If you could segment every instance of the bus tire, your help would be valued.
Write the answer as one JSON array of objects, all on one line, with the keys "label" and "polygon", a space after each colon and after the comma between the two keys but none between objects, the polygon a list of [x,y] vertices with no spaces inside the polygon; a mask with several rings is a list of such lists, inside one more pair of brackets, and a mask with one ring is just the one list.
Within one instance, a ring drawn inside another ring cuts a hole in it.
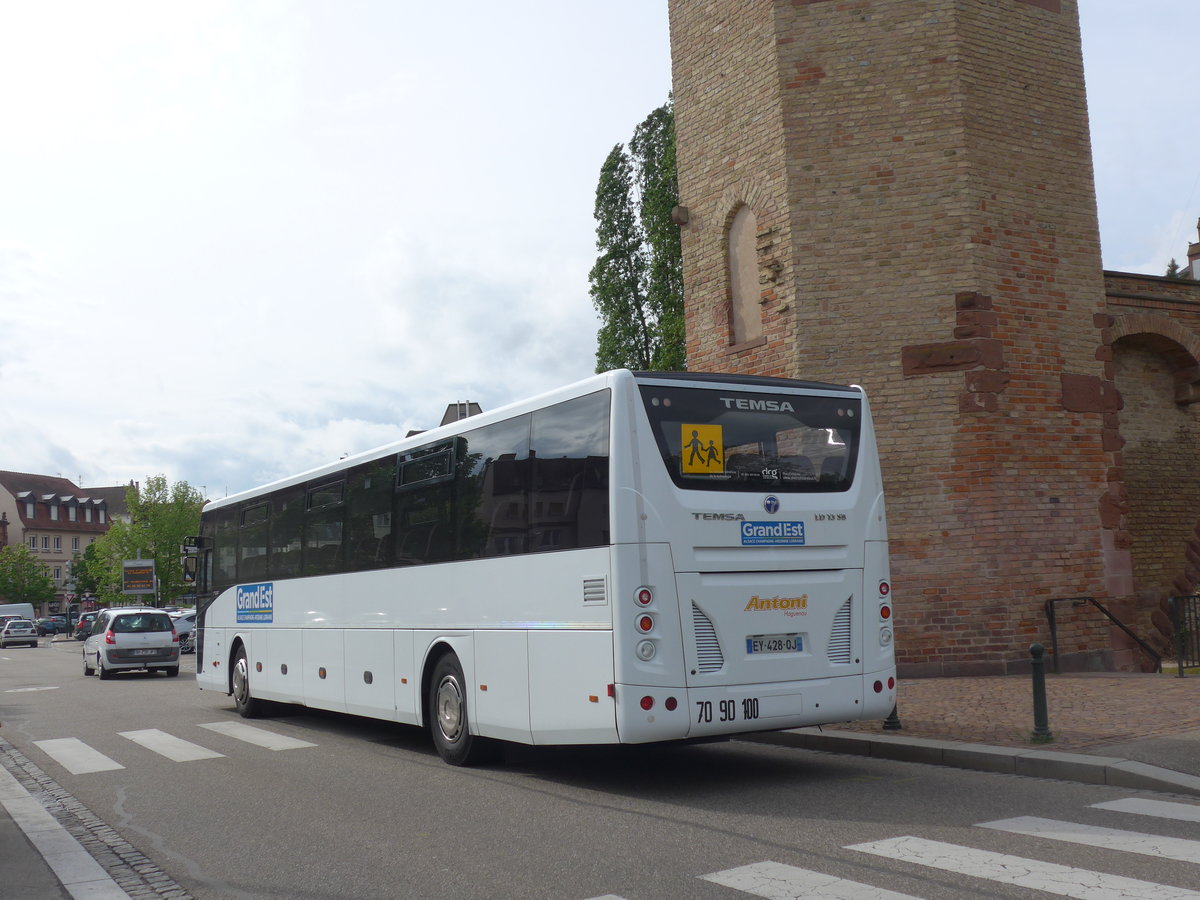
[{"label": "bus tire", "polygon": [[257,718],[263,716],[266,711],[266,702],[252,697],[248,660],[244,646],[239,646],[231,673],[231,682],[232,694],[238,713],[245,718]]},{"label": "bus tire", "polygon": [[436,751],[446,763],[456,766],[474,765],[495,757],[497,749],[493,741],[471,734],[468,713],[468,692],[461,665],[456,655],[451,652],[442,656],[435,665],[430,685],[428,702],[430,731]]}]

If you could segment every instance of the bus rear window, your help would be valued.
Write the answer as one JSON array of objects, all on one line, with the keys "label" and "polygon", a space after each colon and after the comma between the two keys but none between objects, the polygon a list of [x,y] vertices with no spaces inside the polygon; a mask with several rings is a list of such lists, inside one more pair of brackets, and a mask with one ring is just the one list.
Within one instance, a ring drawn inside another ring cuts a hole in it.
[{"label": "bus rear window", "polygon": [[861,423],[861,400],[853,396],[828,397],[789,393],[767,393],[641,385],[642,397],[660,453],[674,484],[689,489],[734,491],[767,490],[778,492],[835,492],[847,490],[853,482]]}]

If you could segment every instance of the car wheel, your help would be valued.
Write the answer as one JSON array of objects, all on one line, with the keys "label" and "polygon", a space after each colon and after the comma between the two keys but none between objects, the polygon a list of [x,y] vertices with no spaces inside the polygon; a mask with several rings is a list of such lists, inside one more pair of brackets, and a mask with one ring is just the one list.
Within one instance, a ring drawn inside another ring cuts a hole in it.
[{"label": "car wheel", "polygon": [[169,667],[164,670],[168,677],[177,677],[179,674],[179,669],[178,665],[173,667]]},{"label": "car wheel", "polygon": [[430,729],[434,745],[441,758],[450,765],[460,766],[479,764],[497,755],[498,747],[495,742],[470,734],[466,684],[461,665],[455,653],[447,653],[436,664],[430,684],[428,703]]},{"label": "car wheel", "polygon": [[111,672],[104,666],[99,654],[97,656],[97,671],[100,680],[107,680],[111,678]]},{"label": "car wheel", "polygon": [[235,660],[231,676],[232,686],[232,693],[236,708],[240,715],[245,718],[256,718],[265,714],[267,709],[265,702],[252,697],[248,661],[244,647],[239,647]]},{"label": "car wheel", "polygon": [[86,653],[83,657],[83,674],[86,676],[91,676],[95,674],[95,669],[88,664]]}]

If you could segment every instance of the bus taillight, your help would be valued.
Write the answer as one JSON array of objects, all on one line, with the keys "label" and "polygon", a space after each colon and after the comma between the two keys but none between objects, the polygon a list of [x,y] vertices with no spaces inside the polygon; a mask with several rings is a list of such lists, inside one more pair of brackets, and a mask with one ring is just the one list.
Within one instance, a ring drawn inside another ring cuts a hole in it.
[{"label": "bus taillight", "polygon": [[654,620],[652,616],[648,615],[642,615],[637,620],[636,626],[641,633],[648,633],[654,628]]},{"label": "bus taillight", "polygon": [[641,698],[640,705],[642,709],[648,711],[654,707],[654,700],[652,696],[646,695]]},{"label": "bus taillight", "polygon": [[891,609],[889,605],[885,604],[881,604],[880,609],[880,615],[881,619],[886,620],[890,619],[891,613]]},{"label": "bus taillight", "polygon": [[652,589],[646,586],[638,587],[635,593],[635,602],[639,605],[645,607],[652,603],[654,598]]},{"label": "bus taillight", "polygon": [[665,708],[669,711],[673,711],[677,708],[678,702],[675,697],[669,697],[664,701]]},{"label": "bus taillight", "polygon": [[879,595],[882,597],[887,597],[890,593],[890,584],[886,581],[881,581],[878,587]]}]

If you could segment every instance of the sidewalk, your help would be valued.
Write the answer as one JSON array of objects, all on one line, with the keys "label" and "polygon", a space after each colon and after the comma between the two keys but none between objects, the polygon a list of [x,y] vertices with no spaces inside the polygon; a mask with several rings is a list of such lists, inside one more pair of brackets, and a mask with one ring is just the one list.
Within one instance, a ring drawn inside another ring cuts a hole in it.
[{"label": "sidewalk", "polygon": [[1045,679],[1050,742],[1035,743],[1032,686],[1030,676],[1012,676],[902,680],[898,688],[899,731],[884,730],[879,722],[865,722],[773,733],[757,738],[766,742],[823,750],[1183,794],[1200,798],[1200,676],[1128,673],[1049,674]]},{"label": "sidewalk", "polygon": [[[1173,793],[1200,798],[1200,676],[1097,673],[1046,676],[1049,743],[1035,743],[1030,739],[1034,727],[1031,679],[1027,676],[922,679],[900,681],[898,709],[901,730],[886,732],[878,721],[759,734],[753,738],[761,742],[821,750]],[[117,885],[90,867],[75,872],[60,862],[83,863],[66,835],[39,813],[36,800],[0,769],[0,870],[6,873],[5,883],[0,883],[0,900],[9,897],[127,897]],[[7,872],[18,876],[19,881],[8,881]]]}]

